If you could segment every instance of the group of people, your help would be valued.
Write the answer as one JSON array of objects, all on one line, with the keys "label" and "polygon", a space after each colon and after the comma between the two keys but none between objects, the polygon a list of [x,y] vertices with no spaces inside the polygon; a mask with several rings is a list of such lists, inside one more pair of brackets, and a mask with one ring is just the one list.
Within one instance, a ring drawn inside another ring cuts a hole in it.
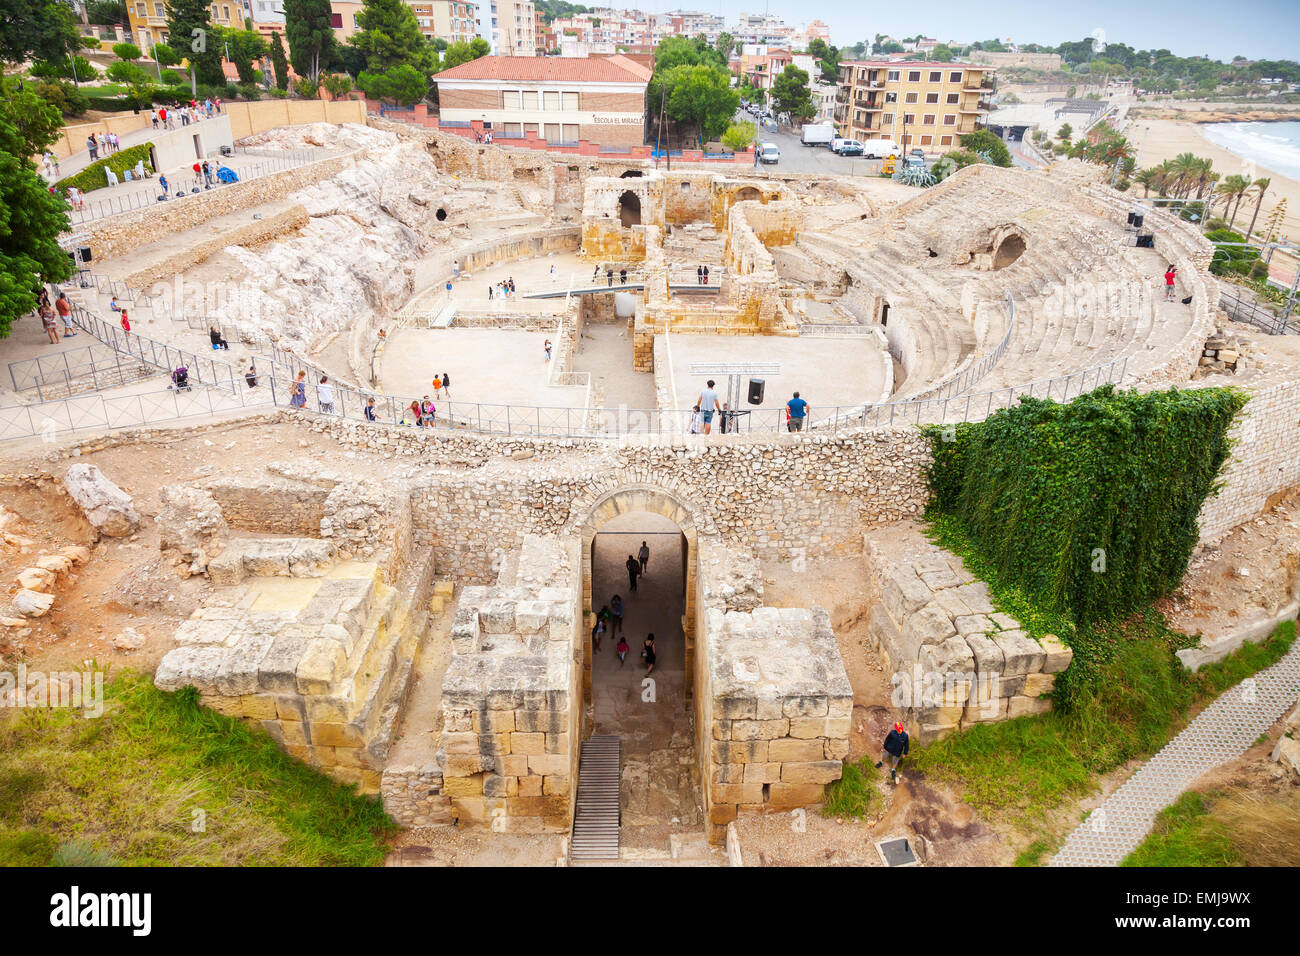
[{"label": "group of people", "polygon": [[[606,267],[606,271],[607,287],[612,287],[615,274],[612,267]],[[626,285],[628,276],[626,267],[619,269],[618,276],[620,281],[620,285]],[[598,263],[594,270],[592,280],[593,282],[597,281],[600,275],[601,268]],[[554,274],[554,267],[552,267],[552,274]]]},{"label": "group of people", "polygon": [[697,267],[697,284],[705,285],[709,285],[709,279],[710,271],[708,265],[701,265]]},{"label": "group of people", "polygon": [[[500,282],[489,285],[489,301],[495,299],[513,300],[516,293],[516,287],[512,276]],[[450,283],[448,283],[448,289],[450,293]]]},{"label": "group of people", "polygon": [[[619,668],[623,667],[631,647],[623,630],[625,610],[624,600],[620,594],[614,594],[608,604],[603,605],[596,614],[592,632],[593,653],[600,651],[602,639],[608,634],[612,638],[617,638],[615,649],[620,661]],[[626,565],[629,576],[629,587],[632,592],[637,591],[637,581],[647,572],[650,553],[647,542],[643,540],[636,555],[628,555]],[[653,671],[657,660],[655,637],[653,633],[649,633],[642,643],[640,654],[648,674]]]},{"label": "group of people", "polygon": [[[86,142],[90,158],[93,162],[102,156],[107,156],[119,151],[120,143],[117,134],[112,132],[99,132],[88,134]],[[48,165],[48,157],[53,155],[47,152],[47,167]]]},{"label": "group of people", "polygon": [[154,129],[175,129],[177,119],[185,126],[221,113],[222,109],[221,101],[219,97],[214,99],[206,98],[201,104],[193,98],[188,105],[174,105],[170,107],[161,107],[151,112],[151,122]]},{"label": "group of people", "polygon": [[48,338],[50,344],[58,344],[60,340],[58,328],[61,321],[63,328],[62,338],[76,337],[77,333],[71,322],[72,307],[64,294],[60,291],[52,303],[48,291],[44,286],[35,291],[36,301],[36,309]]},{"label": "group of people", "polygon": [[[736,430],[735,420],[738,413],[730,410],[727,403],[721,402],[713,380],[708,380],[704,389],[702,389],[692,410],[690,421],[688,426],[690,434],[710,434],[714,417],[718,416],[721,434]],[[797,390],[785,406],[786,427],[788,432],[801,432],[810,412],[810,407]]]}]

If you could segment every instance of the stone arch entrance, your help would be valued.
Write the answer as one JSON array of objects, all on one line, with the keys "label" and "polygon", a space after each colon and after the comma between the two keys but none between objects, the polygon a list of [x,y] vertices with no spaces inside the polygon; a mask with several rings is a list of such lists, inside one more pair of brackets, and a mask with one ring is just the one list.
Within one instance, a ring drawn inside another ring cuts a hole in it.
[{"label": "stone arch entrance", "polygon": [[619,178],[629,179],[632,178],[642,178],[644,174],[642,170],[636,169],[629,169],[621,173]]},{"label": "stone arch entrance", "polygon": [[621,225],[625,228],[641,224],[641,200],[635,192],[628,190],[621,195],[618,202],[619,217]]},{"label": "stone arch entrance", "polygon": [[756,201],[761,200],[762,196],[761,192],[755,187],[751,186],[744,186],[735,193],[734,202]]},{"label": "stone arch entrance", "polygon": [[1004,268],[1012,264],[1020,258],[1026,250],[1025,238],[1017,233],[1010,233],[997,246],[994,252],[992,264],[992,270],[996,271]]},{"label": "stone arch entrance", "polygon": [[[684,607],[681,624],[684,642],[685,699],[689,700],[693,692],[693,678],[695,666],[696,590],[698,559],[699,523],[695,512],[670,492],[656,486],[634,485],[612,490],[597,498],[587,510],[580,524],[582,547],[582,605],[584,618],[583,637],[583,683],[585,700],[591,701],[593,655],[591,631],[600,602],[593,605],[593,560],[596,538],[602,526],[619,515],[643,512],[667,518],[680,532],[683,548],[681,569]],[[629,666],[636,651],[635,645],[633,654],[629,654]],[[613,647],[611,643],[607,648],[612,653]]]}]

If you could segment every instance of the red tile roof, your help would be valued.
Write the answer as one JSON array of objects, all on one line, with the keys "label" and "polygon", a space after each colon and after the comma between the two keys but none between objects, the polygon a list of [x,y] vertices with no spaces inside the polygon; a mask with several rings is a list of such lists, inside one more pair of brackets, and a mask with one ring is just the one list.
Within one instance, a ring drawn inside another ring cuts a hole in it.
[{"label": "red tile roof", "polygon": [[541,57],[485,56],[436,74],[433,80],[493,80],[527,82],[649,82],[651,69],[625,55],[583,57]]}]

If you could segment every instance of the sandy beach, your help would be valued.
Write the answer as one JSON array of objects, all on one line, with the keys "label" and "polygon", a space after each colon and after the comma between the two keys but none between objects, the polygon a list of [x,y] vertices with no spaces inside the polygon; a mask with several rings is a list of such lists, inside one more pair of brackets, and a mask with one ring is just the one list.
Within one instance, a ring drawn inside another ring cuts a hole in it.
[{"label": "sandy beach", "polygon": [[[1247,160],[1209,140],[1203,133],[1204,127],[1195,123],[1166,120],[1146,120],[1139,118],[1131,123],[1127,133],[1129,140],[1141,148],[1140,167],[1154,166],[1183,152],[1190,152],[1198,156],[1212,158],[1214,170],[1224,176],[1236,174],[1271,178],[1271,184],[1264,198],[1257,229],[1281,198],[1287,197],[1287,212],[1282,234],[1294,241],[1300,237],[1300,182],[1257,164],[1252,171]],[[1244,230],[1254,209],[1252,197],[1242,202],[1235,226]],[[1141,196],[1141,186],[1135,185],[1136,194]]]}]

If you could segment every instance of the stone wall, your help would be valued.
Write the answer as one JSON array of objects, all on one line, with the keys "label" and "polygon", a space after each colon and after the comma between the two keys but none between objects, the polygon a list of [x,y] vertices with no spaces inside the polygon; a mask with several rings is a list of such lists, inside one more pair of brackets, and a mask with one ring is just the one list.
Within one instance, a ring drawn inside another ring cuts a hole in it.
[{"label": "stone wall", "polygon": [[247,530],[290,535],[314,536],[319,533],[329,489],[282,480],[267,479],[254,484],[243,481],[214,480],[205,486],[221,507],[224,517],[231,527]]}]

